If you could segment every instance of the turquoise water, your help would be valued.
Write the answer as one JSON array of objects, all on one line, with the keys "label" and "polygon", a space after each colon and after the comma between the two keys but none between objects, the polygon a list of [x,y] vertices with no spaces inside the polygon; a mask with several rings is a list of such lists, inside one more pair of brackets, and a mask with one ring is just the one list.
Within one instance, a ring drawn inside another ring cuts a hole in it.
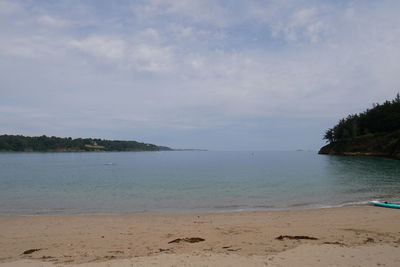
[{"label": "turquoise water", "polygon": [[318,155],[314,152],[247,152],[177,151],[172,152],[66,153],[0,153],[0,215],[69,214],[151,213],[210,212],[268,209],[288,209],[360,204],[372,199],[395,201],[400,200],[400,161],[380,158],[327,156]]}]

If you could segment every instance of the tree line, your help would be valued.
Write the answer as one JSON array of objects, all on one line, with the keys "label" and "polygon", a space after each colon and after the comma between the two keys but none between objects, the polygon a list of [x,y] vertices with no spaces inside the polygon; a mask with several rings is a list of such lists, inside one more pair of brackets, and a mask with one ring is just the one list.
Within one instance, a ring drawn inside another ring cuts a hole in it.
[{"label": "tree line", "polygon": [[370,134],[395,132],[394,131],[400,130],[400,94],[398,93],[394,99],[390,101],[386,101],[382,104],[375,103],[372,108],[368,109],[362,113],[351,115],[340,120],[334,127],[327,130],[324,135],[324,139],[331,143],[341,143],[350,141],[357,137]]},{"label": "tree line", "polygon": [[[161,148],[153,144],[142,143],[134,141],[128,141],[108,140],[88,138],[80,138],[72,139],[71,137],[65,138],[57,137],[53,136],[49,137],[45,135],[36,137],[32,137],[19,135],[0,135],[0,151],[44,151],[42,152],[51,151],[157,151]],[[161,150],[166,150],[163,146]]]}]

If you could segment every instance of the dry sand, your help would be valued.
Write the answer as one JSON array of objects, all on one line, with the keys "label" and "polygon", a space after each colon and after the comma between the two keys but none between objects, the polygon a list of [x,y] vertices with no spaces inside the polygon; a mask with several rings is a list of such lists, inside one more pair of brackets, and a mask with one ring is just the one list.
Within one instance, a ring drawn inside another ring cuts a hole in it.
[{"label": "dry sand", "polygon": [[[0,266],[150,266],[400,266],[400,210],[371,207],[346,207],[341,208],[281,211],[246,212],[207,214],[163,214],[55,216],[38,216],[0,217]],[[23,253],[33,249],[39,249],[28,254]],[[200,241],[192,243],[187,241]]]}]

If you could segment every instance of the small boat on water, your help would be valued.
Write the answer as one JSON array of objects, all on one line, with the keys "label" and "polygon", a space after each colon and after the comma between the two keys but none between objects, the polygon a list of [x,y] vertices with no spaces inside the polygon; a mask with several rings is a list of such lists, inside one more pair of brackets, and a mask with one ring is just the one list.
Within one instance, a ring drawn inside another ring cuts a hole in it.
[{"label": "small boat on water", "polygon": [[400,209],[400,204],[396,203],[385,202],[377,201],[371,201],[369,202],[376,206],[384,207],[389,208],[395,208]]}]

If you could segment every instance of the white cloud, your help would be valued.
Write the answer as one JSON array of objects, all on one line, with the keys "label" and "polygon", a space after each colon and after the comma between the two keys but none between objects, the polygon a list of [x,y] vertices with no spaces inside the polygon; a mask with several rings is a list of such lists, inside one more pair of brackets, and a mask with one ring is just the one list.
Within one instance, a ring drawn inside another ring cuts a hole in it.
[{"label": "white cloud", "polygon": [[133,6],[133,11],[136,16],[143,21],[146,22],[163,15],[171,15],[185,18],[189,18],[195,22],[201,23],[205,23],[220,27],[228,25],[230,18],[225,8],[216,1],[204,0],[181,1],[179,0],[150,0],[144,1]]},{"label": "white cloud", "polygon": [[159,32],[156,29],[152,28],[147,28],[142,31],[138,33],[135,37],[135,39],[142,42],[144,41],[148,41],[157,42],[157,43],[161,41],[161,37]]},{"label": "white cloud", "polygon": [[0,15],[10,15],[14,14],[18,12],[22,9],[20,5],[15,1],[7,0],[0,0]]},{"label": "white cloud", "polygon": [[70,25],[70,22],[66,20],[58,18],[53,17],[48,15],[43,15],[39,17],[38,18],[38,22],[44,25],[50,26],[53,27],[64,27]]},{"label": "white cloud", "polygon": [[172,24],[170,24],[169,29],[173,34],[179,38],[188,38],[193,37],[194,33],[194,31],[193,27],[174,23]]},{"label": "white cloud", "polygon": [[[161,72],[166,72],[171,71],[174,65],[174,60],[173,47],[159,45],[158,42],[143,42],[144,39],[139,38],[139,42],[137,38],[116,38],[105,36],[91,36],[81,40],[73,40],[69,42],[70,47],[77,49],[83,52],[100,59],[112,60],[117,66],[126,69],[130,69],[134,71]],[[141,33],[137,36],[158,40],[159,37],[156,31],[149,29]]]},{"label": "white cloud", "polygon": [[304,3],[304,1],[293,2],[273,2],[273,5],[253,5],[248,11],[248,16],[252,16],[257,20],[265,24],[271,31],[271,35],[273,38],[282,39],[288,42],[308,42],[315,43],[327,39],[332,33],[331,25],[338,16],[336,7],[333,4],[329,5],[322,3],[316,4],[311,1],[308,3]]},{"label": "white cloud", "polygon": [[33,36],[0,37],[0,54],[9,57],[36,58],[42,58],[55,56],[63,54],[65,49],[64,40],[60,39],[54,40],[44,35],[31,35]]},{"label": "white cloud", "polygon": [[173,47],[164,47],[160,46],[150,45],[141,44],[133,47],[131,47],[131,64],[138,70],[153,72],[169,72],[173,70],[174,66],[174,62]]},{"label": "white cloud", "polygon": [[121,39],[103,36],[98,36],[94,35],[96,36],[91,36],[81,40],[73,40],[69,42],[70,46],[92,55],[101,57],[109,59],[121,59],[125,56],[126,45],[125,41]]}]

